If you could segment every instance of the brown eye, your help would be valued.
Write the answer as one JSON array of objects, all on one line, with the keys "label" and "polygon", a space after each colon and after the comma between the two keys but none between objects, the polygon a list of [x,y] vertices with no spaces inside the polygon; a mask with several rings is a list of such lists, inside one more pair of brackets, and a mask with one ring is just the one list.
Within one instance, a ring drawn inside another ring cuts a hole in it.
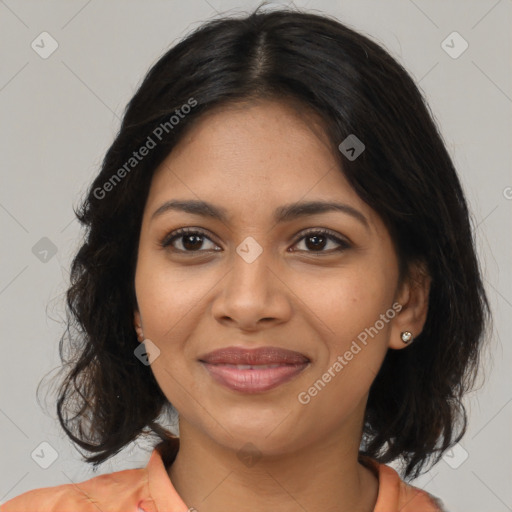
[{"label": "brown eye", "polygon": [[[296,243],[304,241],[305,249],[298,249],[307,252],[330,253],[344,250],[350,248],[350,244],[327,230],[318,230],[314,231],[311,231],[302,236]],[[327,250],[323,249],[327,248]]]},{"label": "brown eye", "polygon": [[183,247],[187,250],[195,250],[200,249],[203,244],[203,239],[202,235],[191,234],[187,234],[182,236],[181,237]]},{"label": "brown eye", "polygon": [[309,235],[304,239],[307,248],[312,250],[323,249],[326,245],[328,241],[327,237],[326,237],[322,235]]},{"label": "brown eye", "polygon": [[[167,247],[172,246],[173,249],[179,252],[199,252],[207,250],[218,250],[212,240],[201,231],[183,228],[172,233],[161,242],[161,247]],[[204,247],[204,246],[208,240],[213,247]]]},{"label": "brown eye", "polygon": [[[173,251],[185,253],[195,253],[222,250],[204,232],[196,229],[186,228],[181,228],[166,236],[160,245],[165,248],[172,248]],[[302,252],[319,253],[330,253],[342,251],[350,248],[350,244],[346,241],[327,230],[314,230],[303,235],[295,244],[303,243],[305,248],[297,250]]]}]

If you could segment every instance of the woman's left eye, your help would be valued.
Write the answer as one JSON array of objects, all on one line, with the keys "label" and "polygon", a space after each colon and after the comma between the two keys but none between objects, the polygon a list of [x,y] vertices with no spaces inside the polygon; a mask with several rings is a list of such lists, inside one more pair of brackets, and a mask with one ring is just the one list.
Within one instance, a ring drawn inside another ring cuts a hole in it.
[{"label": "woman's left eye", "polygon": [[[204,232],[196,229],[187,228],[183,228],[173,232],[164,238],[161,242],[162,247],[172,246],[173,250],[177,252],[188,253],[194,253],[208,251],[217,251],[221,250]],[[297,249],[300,251],[322,253],[330,253],[344,250],[350,248],[350,244],[346,241],[328,230],[324,229],[313,230],[301,235],[293,245],[303,243],[306,249]],[[205,241],[209,241],[213,247],[205,248]],[[179,242],[177,245],[181,247],[176,247],[175,242]],[[334,245],[334,247],[329,247],[329,244]]]},{"label": "woman's left eye", "polygon": [[[350,244],[336,235],[327,230],[323,229],[321,230],[311,231],[301,236],[298,240],[298,242],[304,242],[304,244],[307,248],[312,250],[305,252],[326,252],[330,253],[344,250],[349,248]],[[322,250],[329,246],[329,242],[335,246],[329,250]]]}]

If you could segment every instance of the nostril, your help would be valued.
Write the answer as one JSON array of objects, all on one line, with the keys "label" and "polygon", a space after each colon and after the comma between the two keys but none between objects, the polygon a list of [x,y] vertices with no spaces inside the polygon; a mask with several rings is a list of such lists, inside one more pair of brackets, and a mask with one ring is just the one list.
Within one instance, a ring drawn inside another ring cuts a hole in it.
[{"label": "nostril", "polygon": [[137,504],[137,512],[150,512],[141,506],[144,504],[144,499]]}]

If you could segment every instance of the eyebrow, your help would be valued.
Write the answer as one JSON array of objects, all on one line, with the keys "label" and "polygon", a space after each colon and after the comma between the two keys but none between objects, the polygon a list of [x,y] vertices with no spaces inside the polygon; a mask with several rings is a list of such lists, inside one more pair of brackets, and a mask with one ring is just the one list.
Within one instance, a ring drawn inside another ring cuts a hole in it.
[{"label": "eyebrow", "polygon": [[[334,211],[338,211],[349,215],[356,219],[369,230],[369,224],[367,218],[358,210],[346,204],[328,201],[308,201],[293,203],[281,206],[276,209],[274,213],[274,221],[277,223],[287,222],[305,216]],[[181,211],[192,214],[211,218],[226,223],[228,222],[228,213],[226,209],[201,200],[171,200],[165,202],[156,210],[152,213],[151,220],[169,211]]]}]

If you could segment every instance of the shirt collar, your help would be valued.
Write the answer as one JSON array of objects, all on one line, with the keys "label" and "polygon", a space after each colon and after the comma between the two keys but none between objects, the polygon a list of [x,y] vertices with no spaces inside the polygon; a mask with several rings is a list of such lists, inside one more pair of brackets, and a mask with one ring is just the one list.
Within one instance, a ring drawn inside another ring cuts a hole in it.
[{"label": "shirt collar", "polygon": [[[161,443],[154,448],[146,468],[148,476],[148,485],[150,498],[139,505],[144,512],[186,512],[190,510],[176,491],[169,478],[166,467],[172,463],[177,453],[179,446],[179,438],[173,438],[168,441]],[[400,477],[394,469],[366,456],[360,456],[360,460],[378,477],[379,486],[378,495],[374,512],[387,512],[398,510],[400,491]]]},{"label": "shirt collar", "polygon": [[153,512],[151,508],[151,501],[154,503],[154,512],[189,512],[189,508],[178,494],[171,482],[167,472],[166,466],[172,463],[177,452],[180,440],[172,438],[170,441],[157,445],[153,451],[146,467],[148,478],[148,483],[149,493],[152,500],[147,500],[149,502],[139,504],[140,507],[147,512]]}]

